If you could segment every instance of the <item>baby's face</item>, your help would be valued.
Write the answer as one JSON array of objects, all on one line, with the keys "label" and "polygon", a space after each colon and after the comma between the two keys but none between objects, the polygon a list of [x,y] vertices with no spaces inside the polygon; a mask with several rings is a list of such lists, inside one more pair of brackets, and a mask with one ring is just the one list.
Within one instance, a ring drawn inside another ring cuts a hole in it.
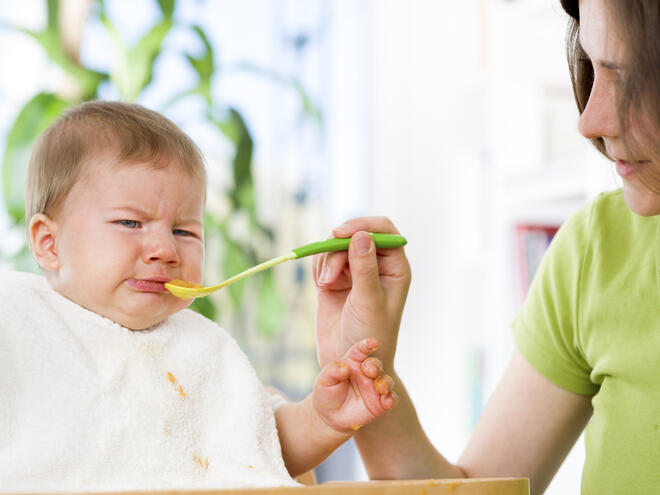
[{"label": "baby's face", "polygon": [[55,243],[57,254],[57,269],[46,271],[49,282],[60,293],[84,307],[133,330],[147,329],[191,303],[175,297],[164,288],[164,283],[176,278],[201,283],[203,262],[203,228],[202,221],[205,183],[201,180],[188,175],[174,166],[155,170],[146,165],[121,164],[92,166],[93,173],[84,174],[73,187],[54,217],[57,228]]}]

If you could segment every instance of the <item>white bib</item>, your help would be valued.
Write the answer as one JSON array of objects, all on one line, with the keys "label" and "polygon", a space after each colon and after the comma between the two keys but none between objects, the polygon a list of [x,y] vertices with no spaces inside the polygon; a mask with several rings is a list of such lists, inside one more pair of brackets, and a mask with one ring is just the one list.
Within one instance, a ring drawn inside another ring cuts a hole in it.
[{"label": "white bib", "polygon": [[270,399],[245,356],[231,336],[213,322],[187,309],[146,331],[132,331],[83,308],[52,290],[42,276],[4,271],[0,275],[0,491],[97,491],[220,488],[297,485],[289,476],[283,462]]}]

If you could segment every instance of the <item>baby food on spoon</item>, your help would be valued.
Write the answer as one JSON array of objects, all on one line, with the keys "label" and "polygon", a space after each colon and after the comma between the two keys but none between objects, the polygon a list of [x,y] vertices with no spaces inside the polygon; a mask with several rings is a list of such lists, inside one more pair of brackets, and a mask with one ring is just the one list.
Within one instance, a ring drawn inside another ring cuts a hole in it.
[{"label": "baby food on spoon", "polygon": [[204,287],[200,284],[195,283],[182,280],[178,279],[174,279],[169,282],[169,284],[175,285],[180,287],[191,288],[201,288]]}]

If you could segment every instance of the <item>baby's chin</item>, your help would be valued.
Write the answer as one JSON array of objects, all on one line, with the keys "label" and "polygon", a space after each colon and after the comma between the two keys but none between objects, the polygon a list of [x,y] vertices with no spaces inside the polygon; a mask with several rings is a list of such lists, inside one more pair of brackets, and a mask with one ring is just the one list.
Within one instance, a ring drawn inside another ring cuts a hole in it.
[{"label": "baby's chin", "polygon": [[159,314],[145,314],[141,313],[133,314],[129,314],[119,311],[107,311],[105,315],[99,312],[103,316],[128,329],[134,331],[141,331],[150,329],[157,326],[168,318],[173,314],[181,310],[179,307]]},{"label": "baby's chin", "polygon": [[156,319],[138,319],[134,318],[118,319],[109,318],[123,327],[129,330],[134,331],[141,331],[148,330],[156,326],[162,322],[166,318]]},{"label": "baby's chin", "polygon": [[89,310],[131,331],[141,331],[150,329],[158,325],[170,316],[177,311],[158,315],[130,314],[120,311],[114,308],[101,308],[85,307]]},{"label": "baby's chin", "polygon": [[128,329],[134,331],[141,331],[150,329],[158,325],[174,314],[188,307],[194,300],[176,299],[176,303],[166,305],[166,307],[161,307],[159,311],[148,312],[141,307],[135,308],[135,311],[131,313],[113,308],[107,311],[108,315],[102,315]]},{"label": "baby's chin", "polygon": [[142,307],[132,308],[132,311],[125,308],[118,308],[114,306],[86,306],[82,304],[83,306],[101,316],[131,331],[142,331],[150,329],[158,325],[175,313],[183,308],[176,307],[158,308],[157,311],[150,311]]},{"label": "baby's chin", "polygon": [[81,290],[72,284],[58,284],[56,278],[50,277],[49,282],[54,290],[80,306],[130,330],[137,331],[147,330],[156,326],[174,314],[186,308],[193,300],[178,299],[171,295],[128,292],[119,291],[119,295],[109,296],[104,293],[95,293],[91,290]]}]

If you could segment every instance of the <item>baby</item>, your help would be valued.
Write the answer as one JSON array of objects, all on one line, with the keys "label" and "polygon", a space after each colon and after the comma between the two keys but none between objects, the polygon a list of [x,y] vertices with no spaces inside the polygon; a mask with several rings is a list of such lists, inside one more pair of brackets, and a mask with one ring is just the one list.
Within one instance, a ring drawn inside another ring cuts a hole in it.
[{"label": "baby", "polygon": [[0,278],[0,491],[88,491],[176,489],[295,485],[294,477],[314,467],[357,430],[395,405],[392,379],[385,375],[371,379],[383,365],[369,354],[377,347],[374,338],[358,342],[339,360],[322,368],[311,395],[300,403],[283,403],[267,393],[235,341],[214,323],[185,308],[191,302],[172,296],[163,285],[174,278],[201,283],[204,253],[203,218],[206,184],[203,160],[197,147],[177,126],[159,114],[137,105],[97,101],[77,105],[49,127],[37,142],[29,165],[26,204],[31,249],[45,276],[6,272]]}]

